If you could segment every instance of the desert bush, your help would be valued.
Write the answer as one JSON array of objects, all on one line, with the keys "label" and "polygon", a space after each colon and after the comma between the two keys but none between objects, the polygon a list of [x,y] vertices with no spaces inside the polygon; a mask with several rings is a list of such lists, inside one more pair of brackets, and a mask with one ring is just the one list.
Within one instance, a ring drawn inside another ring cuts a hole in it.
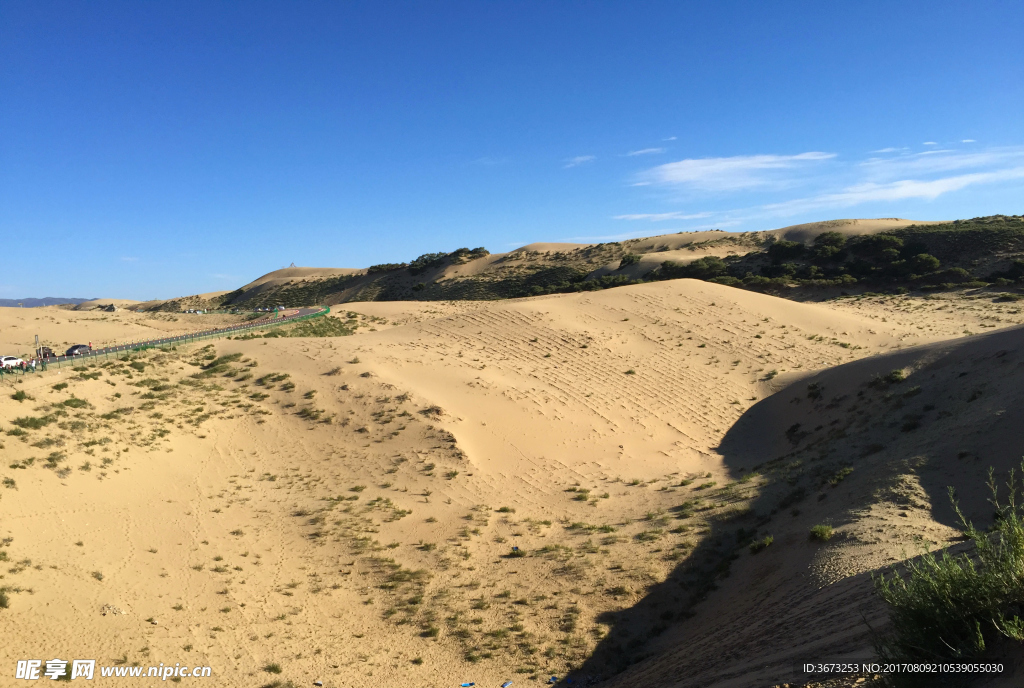
[{"label": "desert bush", "polygon": [[[947,550],[938,555],[929,551],[905,563],[902,572],[895,569],[874,578],[877,595],[888,605],[892,631],[876,640],[876,648],[883,661],[912,662],[959,661],[982,656],[1002,640],[1024,641],[1024,620],[1019,616],[1024,600],[1024,504],[1018,504],[1017,495],[1023,484],[1012,470],[1007,482],[1009,493],[1006,503],[1002,502],[991,468],[988,483],[996,513],[996,519],[991,532],[981,531],[965,518],[950,487],[949,496],[962,530],[973,545],[973,552],[952,554]],[[923,674],[898,674],[891,677],[891,686],[932,686],[934,678]]]},{"label": "desert bush", "polygon": [[11,396],[12,399],[17,401],[22,402],[27,399],[28,400],[34,400],[34,398],[29,395],[23,390],[19,390],[12,395]]},{"label": "desert bush", "polygon": [[768,247],[767,252],[773,263],[780,264],[788,260],[797,259],[803,256],[805,252],[805,247],[803,243],[783,240],[775,242]]},{"label": "desert bush", "polygon": [[891,384],[895,384],[900,383],[906,380],[906,375],[904,371],[900,369],[896,369],[884,376],[883,380]]},{"label": "desert bush", "polygon": [[[56,420],[56,416],[50,415],[39,417],[17,417],[10,422],[21,429],[40,429]],[[10,430],[7,434],[13,434]]]},{"label": "desert bush", "polygon": [[255,380],[255,384],[262,386],[268,386],[284,380],[291,376],[287,373],[270,373]]},{"label": "desert bush", "polygon": [[820,524],[812,527],[810,531],[810,538],[813,540],[822,541],[822,542],[830,540],[833,535],[833,526],[825,524]]},{"label": "desert bush", "polygon": [[408,263],[386,263],[382,264],[371,265],[367,270],[367,274],[375,274],[399,270],[408,267]]},{"label": "desert bush", "polygon": [[641,256],[637,254],[625,254],[621,259],[619,264],[618,269],[622,269],[631,265],[639,263],[641,259]]},{"label": "desert bush", "polygon": [[724,276],[728,267],[721,258],[714,256],[707,256],[695,260],[687,264],[683,265],[670,261],[665,261],[653,276],[662,279],[692,278],[706,280]]},{"label": "desert bush", "polygon": [[765,537],[755,541],[750,544],[749,548],[752,554],[756,554],[770,546],[774,542],[773,536],[767,535]]},{"label": "desert bush", "polygon": [[846,466],[839,469],[828,481],[831,486],[835,487],[853,472],[853,467]]}]

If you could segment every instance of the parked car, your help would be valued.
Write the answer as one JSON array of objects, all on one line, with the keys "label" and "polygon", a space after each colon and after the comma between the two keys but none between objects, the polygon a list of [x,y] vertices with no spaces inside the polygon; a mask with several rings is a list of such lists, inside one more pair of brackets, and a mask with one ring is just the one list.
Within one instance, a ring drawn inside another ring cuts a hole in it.
[{"label": "parked car", "polygon": [[43,359],[52,358],[58,356],[51,348],[47,347],[42,347],[36,351],[37,358]]},{"label": "parked car", "polygon": [[74,345],[67,350],[65,356],[75,356],[87,354],[91,352],[91,348],[87,345],[80,344],[78,345]]},{"label": "parked car", "polygon": [[0,367],[7,368],[11,368],[20,367],[24,362],[24,360],[18,357],[14,356],[0,356]]}]

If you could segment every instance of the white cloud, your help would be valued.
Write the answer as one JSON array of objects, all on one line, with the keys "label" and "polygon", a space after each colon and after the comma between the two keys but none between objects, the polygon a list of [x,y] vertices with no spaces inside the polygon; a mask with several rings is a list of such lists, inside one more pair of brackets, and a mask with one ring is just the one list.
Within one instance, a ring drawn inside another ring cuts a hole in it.
[{"label": "white cloud", "polygon": [[669,137],[662,139],[662,141],[673,141],[677,140],[677,137],[676,136],[673,136]]},{"label": "white cloud", "polygon": [[935,142],[931,141],[925,141],[927,142],[923,142],[922,145],[939,145]]},{"label": "white cloud", "polygon": [[867,173],[868,181],[892,181],[909,177],[917,177],[960,170],[977,169],[1024,165],[1024,147],[1003,147],[971,152],[963,152],[952,150],[932,150],[919,153],[881,159],[877,158],[862,162],[859,166]]},{"label": "white cloud", "polygon": [[565,163],[564,168],[570,168],[578,166],[594,160],[597,157],[593,155],[585,155],[581,156],[577,156],[566,160]]},{"label": "white cloud", "polygon": [[700,219],[710,217],[712,213],[708,212],[704,212],[692,214],[685,214],[681,212],[668,212],[664,213],[632,214],[617,215],[612,219],[629,220],[642,220],[655,221]]},{"label": "white cloud", "polygon": [[[1024,146],[992,148],[973,148],[969,150],[935,149],[914,153],[893,149],[896,154],[843,163],[837,162],[823,169],[813,165],[836,156],[828,153],[807,153],[795,156],[758,155],[687,160],[651,168],[644,173],[637,184],[684,187],[690,193],[688,210],[620,214],[613,217],[618,220],[655,222],[705,219],[721,227],[763,218],[792,216],[819,211],[833,212],[866,203],[895,204],[913,200],[928,201],[972,187],[1009,183],[1020,187],[1024,176]],[[748,191],[760,192],[800,186],[804,190],[797,196],[767,204],[742,206],[710,212],[700,212],[691,205],[701,195],[715,197],[727,192],[739,199],[745,198]],[[816,174],[808,174],[808,165]]]},{"label": "white cloud", "polygon": [[964,139],[960,142],[963,143],[973,143],[977,141],[973,139],[972,139]]},{"label": "white cloud", "polygon": [[733,191],[750,188],[778,185],[785,182],[785,177],[791,176],[793,170],[834,158],[836,154],[821,152],[808,152],[795,155],[757,155],[714,158],[687,159],[654,167],[641,174],[639,184],[658,184],[679,186],[708,191]]},{"label": "white cloud", "polygon": [[902,151],[909,150],[904,147],[896,148],[898,147],[888,147],[882,149],[871,151],[870,152],[875,154],[884,153],[889,153]]},{"label": "white cloud", "polygon": [[648,148],[632,151],[626,154],[628,156],[637,156],[651,154],[657,154],[664,153],[666,149],[664,148]]},{"label": "white cloud", "polygon": [[900,180],[887,183],[867,182],[850,186],[838,192],[825,193],[810,197],[761,206],[760,209],[771,215],[792,215],[815,209],[848,207],[869,202],[899,201],[913,199],[933,200],[944,194],[963,189],[969,186],[1021,179],[1024,179],[1024,166],[1000,170],[967,174],[930,180]]}]

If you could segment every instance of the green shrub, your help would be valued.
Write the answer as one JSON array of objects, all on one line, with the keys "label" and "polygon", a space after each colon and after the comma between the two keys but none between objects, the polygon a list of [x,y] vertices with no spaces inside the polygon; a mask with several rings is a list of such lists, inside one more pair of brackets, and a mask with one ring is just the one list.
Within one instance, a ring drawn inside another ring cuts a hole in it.
[{"label": "green shrub", "polygon": [[828,481],[831,486],[835,487],[853,472],[853,467],[846,466],[838,470]]},{"label": "green shrub", "polygon": [[17,401],[22,402],[27,399],[30,400],[34,400],[34,398],[29,395],[23,390],[19,390],[12,395],[11,396],[12,399]]},{"label": "green shrub", "polygon": [[18,427],[24,429],[40,429],[53,422],[56,420],[56,416],[48,415],[50,416],[36,417],[19,417],[12,420],[11,422]]},{"label": "green shrub", "polygon": [[622,269],[629,266],[639,263],[641,259],[641,256],[637,254],[625,254],[621,259],[619,264],[618,269]]},{"label": "green shrub", "polygon": [[822,542],[830,540],[833,536],[833,526],[825,524],[820,524],[812,527],[810,531],[810,538],[813,540],[822,541]]},{"label": "green shrub", "polygon": [[774,540],[772,535],[768,535],[763,538],[755,541],[750,544],[749,548],[752,554],[756,554],[770,546]]},{"label": "green shrub", "polygon": [[367,270],[367,274],[375,274],[399,270],[408,267],[408,263],[385,263],[381,264],[371,265]]},{"label": "green shrub", "polygon": [[670,261],[664,261],[653,277],[660,279],[692,278],[704,280],[708,280],[726,275],[727,265],[721,258],[715,256],[704,256],[684,265]]},{"label": "green shrub", "polygon": [[[947,550],[938,555],[926,551],[917,559],[906,562],[904,576],[894,569],[888,575],[880,574],[874,580],[877,594],[889,607],[892,631],[876,640],[876,649],[884,662],[926,662],[959,661],[980,657],[1001,640],[1024,641],[1024,620],[1018,615],[1024,602],[1024,504],[1017,504],[1018,491],[1024,486],[1012,470],[1008,479],[1009,495],[1005,503],[1001,502],[991,468],[988,483],[997,518],[991,533],[980,531],[967,521],[954,497],[953,489],[949,488],[950,499],[963,531],[975,546],[973,553],[952,554]],[[900,674],[892,676],[892,684],[898,686],[931,686],[935,679],[925,674]]]},{"label": "green shrub", "polygon": [[884,381],[891,384],[895,384],[900,383],[906,380],[906,375],[904,371],[900,369],[895,369],[897,370],[893,370],[884,377]]}]

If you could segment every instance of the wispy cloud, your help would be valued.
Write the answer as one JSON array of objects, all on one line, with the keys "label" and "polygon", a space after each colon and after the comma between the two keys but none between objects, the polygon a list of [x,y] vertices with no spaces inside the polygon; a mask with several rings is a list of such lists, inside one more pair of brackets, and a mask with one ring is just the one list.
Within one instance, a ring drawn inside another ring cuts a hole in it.
[{"label": "wispy cloud", "polygon": [[892,157],[871,159],[858,164],[867,175],[869,181],[888,181],[913,176],[921,176],[961,170],[1003,167],[1013,167],[1024,164],[1024,147],[1002,147],[966,152],[951,150],[934,150]]},{"label": "wispy cloud", "polygon": [[934,145],[938,145],[937,142],[930,141],[926,141],[921,144],[923,145],[930,145],[930,146]]},{"label": "wispy cloud", "polygon": [[964,189],[969,186],[1024,179],[1024,166],[995,171],[974,173],[930,180],[901,180],[883,184],[869,182],[848,187],[838,192],[828,193],[761,206],[767,214],[787,216],[810,210],[829,208],[844,208],[869,202],[906,200],[913,199],[933,200],[944,194]]},{"label": "wispy cloud", "polygon": [[685,214],[681,212],[667,212],[665,213],[627,214],[615,216],[613,219],[628,220],[643,220],[654,221],[677,220],[702,219],[712,216],[711,212],[703,212],[691,214]]},{"label": "wispy cloud", "polygon": [[643,149],[632,151],[626,154],[628,156],[638,156],[652,154],[657,154],[664,153],[666,149],[664,148],[647,148]]},{"label": "wispy cloud", "polygon": [[[626,221],[704,220],[700,226],[712,221],[718,228],[770,217],[788,217],[816,211],[838,210],[864,204],[897,204],[907,201],[931,201],[948,194],[986,185],[1008,184],[1024,187],[1024,146],[990,148],[972,148],[968,150],[934,149],[909,154],[905,149],[882,149],[895,154],[854,161],[836,160],[823,169],[813,165],[837,157],[828,153],[808,153],[792,156],[757,155],[687,160],[651,168],[640,174],[643,184],[687,189],[686,209],[620,214],[613,218]],[[723,195],[751,203],[711,212],[692,206],[703,198],[718,205]],[[780,190],[788,189],[790,197],[766,204],[756,194],[767,189],[780,196]],[[683,198],[677,197],[669,201],[679,202]]]},{"label": "wispy cloud", "polygon": [[641,173],[637,185],[659,184],[703,191],[734,191],[751,188],[784,185],[788,175],[797,170],[835,157],[834,153],[818,152],[807,152],[795,155],[757,155],[711,158],[687,159],[658,166]]},{"label": "wispy cloud", "polygon": [[121,255],[120,260],[124,262],[134,262],[138,261],[138,257],[126,256],[122,256]]},{"label": "wispy cloud", "polygon": [[676,136],[673,136],[669,137],[662,139],[662,141],[673,141],[677,140],[677,137]]},{"label": "wispy cloud", "polygon": [[581,156],[577,156],[566,160],[565,163],[564,168],[572,168],[592,161],[596,159],[596,156],[592,155],[585,155]]},{"label": "wispy cloud", "polygon": [[874,154],[890,153],[909,150],[908,148],[902,147],[899,148],[895,147],[889,147],[881,149],[872,151],[869,151]]},{"label": "wispy cloud", "polygon": [[973,143],[977,141],[973,139],[964,139],[960,141],[962,142],[960,143]]}]

